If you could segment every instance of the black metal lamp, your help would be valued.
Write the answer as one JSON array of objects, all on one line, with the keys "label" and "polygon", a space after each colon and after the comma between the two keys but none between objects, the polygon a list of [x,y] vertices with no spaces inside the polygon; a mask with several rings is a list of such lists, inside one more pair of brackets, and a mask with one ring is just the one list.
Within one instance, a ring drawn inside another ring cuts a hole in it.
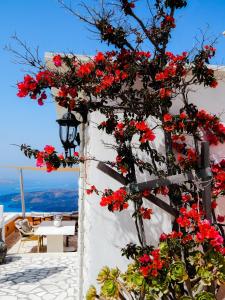
[{"label": "black metal lamp", "polygon": [[57,120],[57,122],[59,125],[59,136],[65,150],[65,157],[72,156],[72,150],[75,151],[77,145],[78,147],[80,143],[80,139],[79,134],[77,131],[78,126],[81,122],[76,118],[74,114],[69,111],[63,115],[62,118]]}]

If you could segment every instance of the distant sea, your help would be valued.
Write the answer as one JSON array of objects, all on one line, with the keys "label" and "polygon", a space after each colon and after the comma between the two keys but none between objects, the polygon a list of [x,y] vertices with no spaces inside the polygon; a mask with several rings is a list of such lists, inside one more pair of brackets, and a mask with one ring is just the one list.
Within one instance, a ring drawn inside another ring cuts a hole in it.
[{"label": "distant sea", "polygon": [[[78,192],[74,181],[69,183],[62,184],[58,182],[28,181],[24,187],[25,195],[24,193],[26,212],[70,212],[78,210]],[[4,205],[4,212],[21,212],[21,200],[19,184],[18,182],[5,181],[0,183],[0,205]]]}]

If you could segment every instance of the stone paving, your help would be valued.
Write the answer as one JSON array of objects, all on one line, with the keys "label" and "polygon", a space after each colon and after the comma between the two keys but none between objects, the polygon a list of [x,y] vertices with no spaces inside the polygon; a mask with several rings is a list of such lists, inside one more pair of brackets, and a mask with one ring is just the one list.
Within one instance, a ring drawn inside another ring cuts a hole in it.
[{"label": "stone paving", "polygon": [[73,253],[36,253],[8,255],[5,264],[0,265],[0,300],[18,300],[22,299],[27,300],[76,300],[78,291],[77,292],[78,285],[77,280],[78,272],[77,268],[78,264],[77,252]]}]

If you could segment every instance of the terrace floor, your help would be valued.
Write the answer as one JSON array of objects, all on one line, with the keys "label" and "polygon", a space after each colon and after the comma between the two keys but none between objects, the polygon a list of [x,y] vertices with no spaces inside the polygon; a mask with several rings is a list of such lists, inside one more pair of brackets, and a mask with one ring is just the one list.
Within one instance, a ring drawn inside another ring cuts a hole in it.
[{"label": "terrace floor", "polygon": [[71,252],[67,253],[37,253],[15,254],[9,254],[6,259],[6,263],[0,266],[0,300],[15,300],[19,299],[30,300],[73,300],[77,299],[77,289],[78,263],[77,252]]}]

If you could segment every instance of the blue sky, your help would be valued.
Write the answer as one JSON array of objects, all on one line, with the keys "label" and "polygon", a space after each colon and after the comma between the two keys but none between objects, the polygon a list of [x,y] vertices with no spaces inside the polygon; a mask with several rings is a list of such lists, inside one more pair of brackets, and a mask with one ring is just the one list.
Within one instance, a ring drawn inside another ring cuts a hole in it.
[{"label": "blue sky", "polygon": [[[11,54],[3,50],[5,44],[10,44],[16,49],[18,46],[9,39],[16,32],[18,36],[32,47],[40,46],[40,56],[43,57],[45,52],[63,52],[72,51],[79,54],[93,54],[98,50],[107,50],[106,46],[97,41],[95,36],[87,30],[86,25],[73,17],[61,7],[56,0],[21,0],[19,1],[11,0],[0,1],[0,84],[1,88],[0,101],[1,108],[0,129],[0,137],[1,141],[0,154],[0,166],[11,165],[32,165],[34,163],[23,156],[17,148],[9,144],[17,144],[26,143],[41,149],[47,144],[55,145],[58,150],[62,151],[58,136],[58,128],[55,121],[56,117],[55,108],[50,99],[47,104],[42,107],[28,99],[20,99],[16,97],[16,83],[22,79],[24,74],[22,70],[25,67],[12,63],[13,58]],[[173,35],[174,39],[170,46],[171,50],[177,53],[191,49],[195,42],[195,36],[199,33],[199,29],[205,29],[209,27],[208,35],[219,37],[217,48],[218,52],[214,63],[223,64],[225,56],[225,39],[221,34],[225,29],[225,0],[188,0],[189,4],[187,8],[179,12],[177,16],[177,27]],[[0,183],[3,178],[16,178],[17,174],[14,170],[0,169]],[[137,7],[143,19],[147,17],[145,9]],[[36,178],[42,176],[39,174],[35,175],[30,173],[30,177]],[[49,177],[54,179],[61,175],[54,174]],[[100,0],[90,0],[89,3],[93,3]],[[80,1],[74,0],[75,5]],[[143,0],[139,0],[139,2],[146,2]]]}]

